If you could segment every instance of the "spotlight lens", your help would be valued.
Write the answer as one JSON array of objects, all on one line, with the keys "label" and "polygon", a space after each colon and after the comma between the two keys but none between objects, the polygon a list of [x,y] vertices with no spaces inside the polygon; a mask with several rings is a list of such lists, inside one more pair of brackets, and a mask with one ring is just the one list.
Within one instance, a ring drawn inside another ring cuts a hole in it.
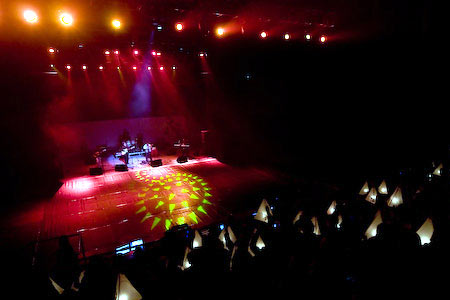
[{"label": "spotlight lens", "polygon": [[177,31],[181,31],[185,28],[184,27],[182,23],[177,23],[175,26],[175,27]]},{"label": "spotlight lens", "polygon": [[82,68],[84,70],[88,69],[87,68],[87,66],[83,65]]},{"label": "spotlight lens", "polygon": [[115,19],[115,20],[112,21],[112,24],[113,28],[118,29],[120,29],[121,25],[121,24],[120,20]]},{"label": "spotlight lens", "polygon": [[151,69],[150,65],[149,67],[147,67],[148,70],[152,70]]},{"label": "spotlight lens", "polygon": [[117,49],[116,51],[115,49],[114,54],[119,55],[119,51]]},{"label": "spotlight lens", "polygon": [[216,32],[218,36],[223,36],[225,32],[225,30],[223,28],[219,27]]},{"label": "spotlight lens", "polygon": [[164,68],[163,66],[159,66],[161,67],[159,68],[161,71],[165,69]]},{"label": "spotlight lens", "polygon": [[290,36],[287,32],[284,36],[285,41],[286,40],[289,40],[290,38]]},{"label": "spotlight lens", "polygon": [[133,70],[137,70],[137,67],[135,66],[132,67]]},{"label": "spotlight lens", "polygon": [[326,37],[325,36],[321,36],[320,38],[320,42],[322,43],[326,42]]},{"label": "spotlight lens", "polygon": [[156,56],[157,52],[156,54],[156,51],[152,51],[152,55],[155,56]]},{"label": "spotlight lens", "polygon": [[139,53],[139,51],[137,50],[135,50],[133,51],[134,55],[138,55]]},{"label": "spotlight lens", "polygon": [[99,66],[99,70],[103,70],[104,67],[103,66]]},{"label": "spotlight lens", "polygon": [[53,48],[49,48],[48,51],[50,54],[53,54],[57,51]]},{"label": "spotlight lens", "polygon": [[310,40],[311,39],[311,35],[310,34],[306,34],[305,37],[306,40]]},{"label": "spotlight lens", "polygon": [[66,65],[66,69],[69,70],[71,69],[71,66],[70,65]]},{"label": "spotlight lens", "polygon": [[266,38],[267,37],[267,33],[263,31],[263,32],[260,33],[261,38]]},{"label": "spotlight lens", "polygon": [[67,13],[62,13],[60,16],[60,20],[63,25],[66,26],[71,26],[73,23],[73,18],[71,14]]},{"label": "spotlight lens", "polygon": [[32,10],[26,10],[23,12],[23,16],[26,22],[31,23],[36,23],[38,20],[38,16],[36,12]]},{"label": "spotlight lens", "polygon": [[105,50],[104,53],[106,55],[110,55],[110,51],[109,50]]}]

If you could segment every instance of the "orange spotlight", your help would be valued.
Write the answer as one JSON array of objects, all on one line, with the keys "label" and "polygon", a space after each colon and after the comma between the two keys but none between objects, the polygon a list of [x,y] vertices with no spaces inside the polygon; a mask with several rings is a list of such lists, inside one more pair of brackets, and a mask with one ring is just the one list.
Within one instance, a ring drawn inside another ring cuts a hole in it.
[{"label": "orange spotlight", "polygon": [[284,38],[285,40],[289,40],[291,38],[290,34],[286,33],[285,35],[284,33]]},{"label": "orange spotlight", "polygon": [[111,23],[113,28],[116,29],[120,29],[121,25],[121,21],[117,19],[113,19]]},{"label": "orange spotlight", "polygon": [[177,31],[181,32],[184,28],[183,24],[179,22],[177,24],[176,22],[175,28]]},{"label": "orange spotlight", "polygon": [[172,70],[176,70],[177,69],[175,65],[173,65],[172,68]]},{"label": "orange spotlight", "polygon": [[38,16],[36,12],[32,10],[25,10],[23,13],[23,17],[26,22],[31,23],[37,23],[38,19]]},{"label": "orange spotlight", "polygon": [[216,29],[216,35],[220,37],[224,35],[225,33],[225,29],[221,27],[220,27]]},{"label": "orange spotlight", "polygon": [[73,16],[70,14],[65,12],[61,14],[60,13],[59,19],[60,17],[60,22],[65,26],[71,26],[73,23]]},{"label": "orange spotlight", "polygon": [[327,39],[326,36],[322,35],[320,38],[320,42],[322,43],[325,43]]},{"label": "orange spotlight", "polygon": [[49,54],[53,54],[57,52],[56,51],[55,48],[51,47],[49,49],[48,47],[48,52]]},{"label": "orange spotlight", "polygon": [[269,35],[264,31],[263,30],[260,34],[260,37],[264,39]]}]

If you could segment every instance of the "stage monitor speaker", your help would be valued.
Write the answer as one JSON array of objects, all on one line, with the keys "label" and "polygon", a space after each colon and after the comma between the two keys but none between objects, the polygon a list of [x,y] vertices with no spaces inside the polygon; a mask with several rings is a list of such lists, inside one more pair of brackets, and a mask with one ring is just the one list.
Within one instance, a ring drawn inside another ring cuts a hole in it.
[{"label": "stage monitor speaker", "polygon": [[115,171],[118,171],[123,172],[128,171],[128,168],[126,164],[119,164],[115,165]]},{"label": "stage monitor speaker", "polygon": [[152,167],[157,167],[162,166],[162,160],[160,159],[154,159],[156,160],[152,160],[150,164]]},{"label": "stage monitor speaker", "polygon": [[103,169],[100,167],[92,167],[91,169],[90,167],[89,173],[90,171],[90,175],[94,176],[98,175],[102,175],[103,173]]},{"label": "stage monitor speaker", "polygon": [[178,156],[177,161],[179,163],[184,163],[188,161],[188,157],[184,155],[179,157]]}]

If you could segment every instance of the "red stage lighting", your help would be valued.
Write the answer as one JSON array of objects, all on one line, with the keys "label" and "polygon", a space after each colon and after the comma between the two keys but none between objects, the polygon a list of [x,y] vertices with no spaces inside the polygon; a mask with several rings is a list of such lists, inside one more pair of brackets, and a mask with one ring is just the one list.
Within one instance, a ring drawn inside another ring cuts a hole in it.
[{"label": "red stage lighting", "polygon": [[83,70],[87,70],[87,66],[85,65],[83,65],[82,68]]},{"label": "red stage lighting", "polygon": [[104,67],[100,65],[98,68],[100,69],[98,70],[103,70],[104,68]]},{"label": "red stage lighting", "polygon": [[172,70],[176,70],[176,66],[174,66],[176,65],[172,66]]},{"label": "red stage lighting", "polygon": [[204,53],[200,52],[199,55],[199,57],[204,57]]},{"label": "red stage lighting", "polygon": [[148,66],[147,69],[148,70],[150,71],[152,68],[151,66]]},{"label": "red stage lighting", "polygon": [[71,65],[66,65],[66,69],[69,70],[71,69]]},{"label": "red stage lighting", "polygon": [[161,56],[161,52],[157,52],[156,54],[157,56]]},{"label": "red stage lighting", "polygon": [[322,43],[325,43],[327,40],[326,36],[322,35],[320,38],[320,42]]},{"label": "red stage lighting", "polygon": [[139,51],[137,50],[135,50],[133,51],[134,55],[138,55],[139,53]]},{"label": "red stage lighting", "polygon": [[177,31],[181,32],[184,28],[183,24],[179,22],[180,23],[176,23],[175,28]]},{"label": "red stage lighting", "polygon": [[161,71],[163,71],[164,70],[164,66],[160,66],[159,69]]},{"label": "red stage lighting", "polygon": [[133,70],[137,70],[137,67],[135,66],[132,67]]},{"label": "red stage lighting", "polygon": [[311,35],[309,34],[307,34],[306,33],[305,38],[307,41],[311,40]]},{"label": "red stage lighting", "polygon": [[119,50],[115,50],[114,53],[115,55],[119,55],[120,51],[119,53]]},{"label": "red stage lighting", "polygon": [[155,56],[156,56],[157,52],[156,54],[156,51],[152,51],[152,55]]},{"label": "red stage lighting", "polygon": [[105,50],[104,53],[106,55],[110,55],[110,51],[109,50]]},{"label": "red stage lighting", "polygon": [[269,35],[264,31],[263,30],[260,34],[260,37],[264,39]]},{"label": "red stage lighting", "polygon": [[56,52],[55,48],[50,47],[49,49],[48,47],[48,52],[51,54],[57,53]]},{"label": "red stage lighting", "polygon": [[284,39],[287,40],[289,40],[291,38],[290,34],[286,33],[284,35]]},{"label": "red stage lighting", "polygon": [[224,35],[225,33],[225,29],[221,27],[220,27],[216,29],[216,35],[220,37]]}]

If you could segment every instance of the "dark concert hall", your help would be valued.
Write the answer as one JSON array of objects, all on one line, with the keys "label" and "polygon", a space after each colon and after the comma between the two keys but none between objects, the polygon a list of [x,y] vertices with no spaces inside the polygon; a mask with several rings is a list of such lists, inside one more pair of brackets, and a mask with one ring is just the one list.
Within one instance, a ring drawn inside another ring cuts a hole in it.
[{"label": "dark concert hall", "polygon": [[14,299],[103,299],[108,300],[291,299],[443,299],[448,281],[450,221],[450,140],[445,106],[447,53],[443,11],[436,0],[0,0],[0,70],[1,170],[0,242],[4,295],[11,293]]}]

